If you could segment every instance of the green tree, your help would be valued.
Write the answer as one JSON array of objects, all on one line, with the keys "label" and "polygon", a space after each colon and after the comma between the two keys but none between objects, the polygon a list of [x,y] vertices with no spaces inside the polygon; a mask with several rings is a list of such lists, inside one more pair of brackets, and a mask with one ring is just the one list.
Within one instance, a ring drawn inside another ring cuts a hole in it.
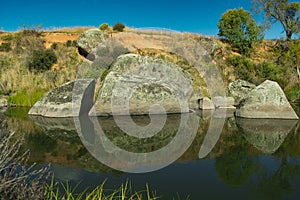
[{"label": "green tree", "polygon": [[109,29],[109,25],[106,23],[102,23],[99,28],[100,30],[105,31]]},{"label": "green tree", "polygon": [[123,32],[123,31],[125,27],[125,25],[119,22],[117,23],[113,26],[113,29],[114,31]]},{"label": "green tree", "polygon": [[254,20],[251,16],[250,13],[242,9],[232,9],[234,10],[229,10],[224,13],[219,21],[218,25],[219,31],[218,35],[227,39],[230,44],[234,47],[239,49],[240,53],[247,55],[249,54],[254,41],[255,41],[262,38],[261,30],[259,26],[257,26]]},{"label": "green tree", "polygon": [[300,13],[299,15],[300,7],[300,3],[298,2],[290,2],[287,0],[252,0],[253,2],[253,10],[254,10],[258,13],[264,12],[266,18],[265,22],[265,26],[269,28],[272,23],[280,22],[285,32],[287,40],[291,40],[293,34],[296,34],[300,32]]}]

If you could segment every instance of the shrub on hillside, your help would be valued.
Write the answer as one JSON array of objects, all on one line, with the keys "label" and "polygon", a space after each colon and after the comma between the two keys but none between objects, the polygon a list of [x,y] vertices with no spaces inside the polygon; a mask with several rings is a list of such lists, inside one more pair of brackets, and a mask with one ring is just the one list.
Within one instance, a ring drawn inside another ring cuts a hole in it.
[{"label": "shrub on hillside", "polygon": [[253,73],[255,66],[250,60],[243,56],[233,56],[228,58],[227,59],[227,63],[230,65],[234,66],[234,71],[236,78],[244,80],[251,82],[255,82],[251,73]]},{"label": "shrub on hillside", "polygon": [[255,64],[248,58],[244,56],[232,56],[228,58],[227,59],[227,64],[232,65],[234,68],[234,73],[236,77],[236,78],[244,80],[251,82],[255,84],[259,84],[268,79],[271,80],[278,82],[279,85],[283,88],[285,88],[288,83],[288,79],[286,79],[285,75],[286,73],[285,68],[279,65],[274,64],[270,62],[266,61],[260,62],[262,63]]},{"label": "shrub on hillside", "polygon": [[49,49],[45,50],[35,50],[32,55],[31,60],[29,63],[29,69],[33,71],[42,71],[49,70],[57,61],[57,57],[52,49]]},{"label": "shrub on hillside", "polygon": [[104,23],[100,25],[99,29],[103,31],[105,31],[109,29],[109,25],[106,23]]},{"label": "shrub on hillside", "polygon": [[5,52],[9,52],[12,48],[11,47],[11,43],[9,42],[5,42],[1,44],[0,47],[0,51]]},{"label": "shrub on hillside", "polygon": [[125,27],[125,25],[119,22],[117,23],[113,26],[113,29],[114,31],[123,32],[123,31]]},{"label": "shrub on hillside", "polygon": [[35,50],[39,50],[44,49],[44,42],[40,35],[34,31],[24,31],[26,30],[18,32],[15,36],[15,38],[13,41],[14,47],[13,52],[17,54],[30,54]]},{"label": "shrub on hillside", "polygon": [[76,46],[76,41],[68,40],[67,39],[66,46],[69,47]]},{"label": "shrub on hillside", "polygon": [[55,42],[53,44],[52,42],[51,49],[55,50],[56,49],[57,49],[58,44]]}]

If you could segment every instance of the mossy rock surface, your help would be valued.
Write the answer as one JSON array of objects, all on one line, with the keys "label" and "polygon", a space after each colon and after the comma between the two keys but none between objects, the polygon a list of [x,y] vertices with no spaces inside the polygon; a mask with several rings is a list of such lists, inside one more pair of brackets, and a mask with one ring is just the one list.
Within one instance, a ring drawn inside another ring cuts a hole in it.
[{"label": "mossy rock surface", "polygon": [[[146,114],[150,113],[154,114],[171,113],[180,113],[189,112],[189,102],[194,93],[193,88],[193,83],[191,75],[176,65],[157,58],[153,58],[134,54],[127,54],[119,57],[115,63],[112,66],[110,71],[106,77],[99,92],[97,100],[89,115],[96,116],[117,114],[124,115],[130,114],[135,115]],[[163,107],[164,111],[157,107],[152,105],[159,105]]]}]

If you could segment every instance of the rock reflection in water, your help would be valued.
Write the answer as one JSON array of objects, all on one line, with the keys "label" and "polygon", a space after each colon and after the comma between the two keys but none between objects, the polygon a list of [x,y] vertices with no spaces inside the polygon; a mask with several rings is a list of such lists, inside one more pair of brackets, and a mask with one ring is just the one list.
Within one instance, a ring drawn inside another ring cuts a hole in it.
[{"label": "rock reflection in water", "polygon": [[30,115],[29,118],[36,124],[40,127],[45,130],[53,130],[58,129],[72,131],[76,131],[74,120],[73,118],[50,118],[38,116]]},{"label": "rock reflection in water", "polygon": [[[79,135],[84,145],[94,157],[98,159],[102,163],[115,169],[128,172],[138,173],[156,170],[168,165],[177,160],[187,149],[191,144],[197,133],[199,122],[199,117],[194,113],[189,114],[175,115],[168,115],[166,122],[162,129],[156,135],[148,133],[153,136],[148,138],[142,137],[143,138],[134,137],[127,133],[124,133],[116,124],[113,118],[80,117],[76,119],[76,124]],[[118,120],[122,122],[123,126],[132,126],[132,116],[118,116]],[[148,116],[134,118],[136,122],[135,126],[141,125],[145,127],[150,121]],[[154,118],[160,118],[163,116],[157,115],[151,115],[151,121],[158,121]],[[127,131],[136,127],[126,127]]]},{"label": "rock reflection in water", "polygon": [[297,124],[297,120],[291,120],[269,119],[256,119],[236,118],[237,125],[242,132],[246,139],[246,140],[263,153],[267,154],[271,154],[275,152],[281,145],[286,137],[295,126]]}]

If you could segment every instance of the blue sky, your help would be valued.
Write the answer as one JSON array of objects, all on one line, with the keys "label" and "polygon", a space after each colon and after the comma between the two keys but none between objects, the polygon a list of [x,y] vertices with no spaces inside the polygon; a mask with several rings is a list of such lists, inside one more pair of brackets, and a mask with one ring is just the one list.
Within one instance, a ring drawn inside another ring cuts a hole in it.
[{"label": "blue sky", "polygon": [[[250,11],[252,1],[248,0],[190,0],[179,1],[173,0],[154,0],[150,1],[136,0],[105,0],[52,0],[47,1],[37,0],[4,0],[1,2],[0,23],[0,29],[7,31],[16,31],[24,25],[29,27],[42,24],[42,28],[78,26],[98,26],[105,21],[111,25],[117,22],[121,22],[130,27],[140,28],[149,27],[167,28],[172,30],[193,32],[208,35],[212,35],[216,36],[218,32],[217,24],[222,14],[227,10],[241,7]],[[279,25],[273,27],[270,31],[266,32],[266,38],[277,38],[285,36]],[[258,21],[258,17],[254,18]]]}]

